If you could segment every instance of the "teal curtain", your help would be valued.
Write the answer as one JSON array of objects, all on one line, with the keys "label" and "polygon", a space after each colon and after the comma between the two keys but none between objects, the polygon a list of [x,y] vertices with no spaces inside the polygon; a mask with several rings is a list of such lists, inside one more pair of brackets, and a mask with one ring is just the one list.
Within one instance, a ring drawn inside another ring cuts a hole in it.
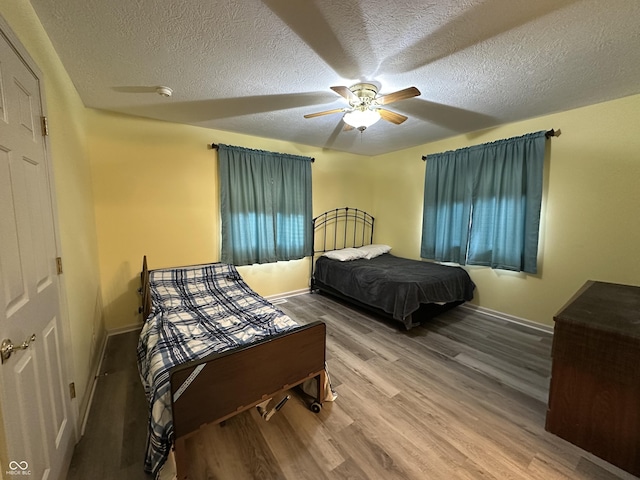
[{"label": "teal curtain", "polygon": [[425,191],[422,246],[421,257],[442,261],[452,261],[462,264],[484,265],[492,268],[536,273],[545,147],[545,130],[522,136],[435,155],[428,155],[425,177]]},{"label": "teal curtain", "polygon": [[220,144],[218,150],[220,185],[221,228],[222,232],[221,261],[237,265],[272,262],[302,258],[311,254],[312,222],[311,158],[231,146]]},{"label": "teal curtain", "polygon": [[420,257],[461,264],[465,264],[468,244],[469,228],[473,181],[470,168],[469,150],[442,153],[428,156],[425,178],[422,245]]}]

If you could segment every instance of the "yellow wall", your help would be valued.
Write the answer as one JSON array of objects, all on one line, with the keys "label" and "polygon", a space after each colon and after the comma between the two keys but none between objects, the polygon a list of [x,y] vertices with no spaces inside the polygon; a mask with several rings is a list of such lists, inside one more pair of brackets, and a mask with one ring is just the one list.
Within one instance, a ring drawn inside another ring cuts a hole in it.
[{"label": "yellow wall", "polygon": [[387,194],[375,197],[374,207],[378,212],[377,224],[378,240],[393,245],[396,254],[419,259],[425,162],[421,161],[422,155],[460,148],[535,131],[561,128],[563,135],[548,142],[539,254],[539,274],[527,275],[479,267],[466,267],[477,286],[475,303],[485,308],[545,324],[553,324],[553,316],[588,279],[640,286],[640,195],[639,191],[640,171],[640,94],[618,100],[511,124],[470,135],[464,135],[383,156],[374,157],[372,163],[377,174],[376,189]]},{"label": "yellow wall", "polygon": [[[106,324],[109,329],[122,328],[142,322],[137,312],[140,299],[137,292],[142,256],[147,255],[150,269],[215,261],[219,260],[220,227],[218,205],[217,153],[206,146],[213,142],[314,157],[313,170],[313,200],[315,214],[342,204],[367,209],[371,200],[370,177],[362,177],[368,163],[366,157],[331,152],[286,142],[157,121],[88,109],[87,114],[91,162]],[[238,268],[252,289],[265,296],[302,289],[308,285],[309,261],[304,260]]]},{"label": "yellow wall", "polygon": [[44,88],[50,131],[50,155],[52,159],[58,217],[60,244],[58,251],[63,258],[64,274],[60,277],[63,289],[62,312],[69,325],[71,345],[64,346],[70,354],[79,405],[75,404],[81,418],[87,405],[89,388],[95,366],[98,360],[100,342],[104,335],[104,328],[101,315],[101,301],[97,254],[97,244],[90,169],[87,152],[85,128],[85,109],[76,91],[29,2],[25,0],[13,0],[0,3],[0,13],[38,66],[44,77]]},{"label": "yellow wall", "polygon": [[[563,135],[548,142],[539,259],[539,275],[527,275],[479,267],[467,267],[478,287],[474,304],[521,318],[550,325],[554,314],[587,279],[638,284],[640,222],[622,220],[620,212],[639,212],[640,202],[636,187],[640,166],[640,138],[633,129],[640,121],[640,95],[460,136],[387,155],[368,157],[329,152],[290,143],[89,110],[88,118],[104,302],[108,329],[138,324],[138,276],[142,255],[148,255],[151,268],[219,260],[219,231],[216,153],[205,146],[212,141],[316,157],[313,168],[314,214],[339,206],[353,206],[366,209],[376,217],[376,242],[390,243],[398,255],[419,259],[425,162],[420,159],[424,155],[552,128],[562,128]],[[263,296],[307,288],[309,268],[308,260],[239,268],[246,281]]]},{"label": "yellow wall", "polygon": [[[61,255],[64,263],[62,313],[69,323],[71,360],[79,405],[74,404],[82,417],[105,328],[115,329],[139,323],[137,287],[142,254],[148,255],[151,268],[218,260],[219,226],[217,199],[217,156],[205,146],[212,141],[316,157],[313,167],[314,214],[339,206],[352,206],[370,211],[376,218],[376,241],[392,244],[396,254],[414,258],[419,256],[424,166],[420,156],[545,129],[562,128],[563,136],[551,140],[546,175],[538,275],[525,275],[476,267],[467,267],[478,287],[474,302],[480,306],[550,325],[553,315],[587,279],[639,285],[640,197],[637,186],[640,175],[640,95],[457,137],[387,155],[362,157],[284,142],[112,114],[85,108],[28,0],[0,1],[0,13],[43,72],[57,203]],[[308,260],[240,268],[242,274],[258,293],[269,295],[306,288],[308,280]],[[6,463],[6,450],[0,424],[0,462]]]}]

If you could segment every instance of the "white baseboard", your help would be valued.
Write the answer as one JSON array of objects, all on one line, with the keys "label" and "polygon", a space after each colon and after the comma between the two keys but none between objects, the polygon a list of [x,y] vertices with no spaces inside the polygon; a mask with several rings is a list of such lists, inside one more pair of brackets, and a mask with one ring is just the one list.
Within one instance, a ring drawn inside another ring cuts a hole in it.
[{"label": "white baseboard", "polygon": [[91,387],[88,400],[86,409],[83,418],[80,431],[80,436],[83,437],[91,408],[94,395],[100,370],[102,365],[106,350],[108,338],[108,332],[104,337],[100,350],[100,354],[98,363],[93,375],[93,380],[91,383]]},{"label": "white baseboard", "polygon": [[286,299],[286,298],[300,295],[304,294],[309,293],[309,288],[304,288],[306,289],[301,289],[283,293],[267,296],[263,297],[275,304],[278,300]]},{"label": "white baseboard", "polygon": [[[457,307],[480,313],[492,318],[518,324],[529,328],[551,334],[553,334],[553,326],[543,324],[494,310],[472,304],[466,303]],[[275,304],[279,303],[287,298],[304,294],[309,293],[309,288],[308,288],[267,296],[264,298]]]},{"label": "white baseboard", "polygon": [[497,311],[471,304],[466,304],[466,303],[456,308],[460,308],[474,311],[496,319],[518,324],[530,328],[548,333],[553,335],[553,326],[543,324],[518,317]]},{"label": "white baseboard", "polygon": [[125,326],[112,329],[107,329],[107,337],[111,336],[125,333],[129,333],[129,332],[141,329],[143,325],[142,323],[136,323],[138,324],[133,324]]}]

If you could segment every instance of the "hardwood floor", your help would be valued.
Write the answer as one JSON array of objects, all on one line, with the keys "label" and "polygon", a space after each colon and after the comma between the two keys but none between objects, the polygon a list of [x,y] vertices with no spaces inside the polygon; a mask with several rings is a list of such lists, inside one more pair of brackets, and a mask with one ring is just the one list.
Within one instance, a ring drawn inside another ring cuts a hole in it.
[{"label": "hardwood floor", "polygon": [[[407,332],[400,325],[347,306],[329,297],[308,294],[292,297],[277,305],[301,323],[322,319],[327,325],[327,357],[332,383],[339,396],[334,403],[326,403],[318,415],[309,412],[306,399],[296,391],[282,410],[266,422],[253,409],[228,420],[224,426],[206,427],[188,440],[192,476],[197,479],[417,479],[632,479],[636,478],[544,430],[550,367],[551,336],[547,333],[457,308]],[[145,436],[146,406],[135,363],[136,332],[110,337],[103,369],[108,375],[100,377],[85,435],[76,448],[69,479],[149,479],[142,471]]]}]

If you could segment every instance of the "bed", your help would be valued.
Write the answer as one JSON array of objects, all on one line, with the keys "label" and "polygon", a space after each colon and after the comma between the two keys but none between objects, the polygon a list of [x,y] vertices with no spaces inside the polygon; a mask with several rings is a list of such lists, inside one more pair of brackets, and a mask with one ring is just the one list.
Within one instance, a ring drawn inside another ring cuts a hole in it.
[{"label": "bed", "polygon": [[328,211],[314,218],[313,252],[314,256],[311,267],[311,291],[328,293],[402,323],[407,330],[436,315],[472,299],[475,286],[466,271],[459,267],[403,258],[392,254],[390,246],[373,243],[375,217],[361,210],[345,207]]},{"label": "bed", "polygon": [[148,271],[145,256],[141,276],[142,313],[145,318],[138,345],[138,366],[149,404],[149,419],[145,470],[156,478],[173,448],[178,479],[189,478],[185,440],[203,426],[219,423],[243,411],[255,407],[295,386],[310,382],[314,384],[315,397],[310,409],[318,413],[329,391],[325,366],[325,326],[323,322],[300,325],[251,289],[232,265],[217,263]]}]

